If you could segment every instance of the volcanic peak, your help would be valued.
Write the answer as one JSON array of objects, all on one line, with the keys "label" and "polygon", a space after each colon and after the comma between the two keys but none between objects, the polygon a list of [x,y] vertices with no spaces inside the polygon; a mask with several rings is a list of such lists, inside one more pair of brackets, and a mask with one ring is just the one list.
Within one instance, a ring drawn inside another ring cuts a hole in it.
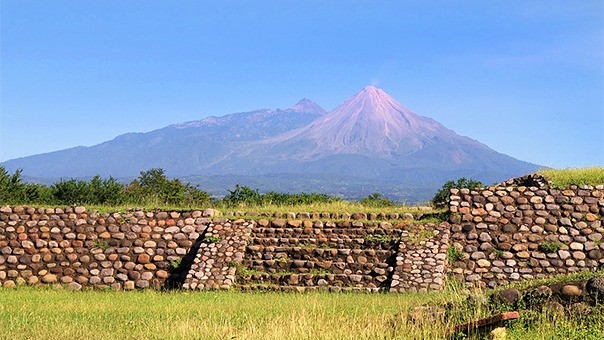
[{"label": "volcanic peak", "polygon": [[448,135],[452,132],[432,119],[417,115],[399,103],[384,91],[373,86],[367,86],[344,102],[331,112],[315,120],[305,127],[275,137],[266,142],[306,145],[313,145],[304,150],[302,158],[315,158],[321,155],[332,154],[351,154],[380,155],[389,157],[395,154],[407,154],[421,149],[426,143],[437,135]]},{"label": "volcanic peak", "polygon": [[288,110],[297,112],[308,113],[317,113],[323,115],[327,113],[323,108],[316,103],[311,100],[307,98],[303,98],[297,103],[288,109]]}]

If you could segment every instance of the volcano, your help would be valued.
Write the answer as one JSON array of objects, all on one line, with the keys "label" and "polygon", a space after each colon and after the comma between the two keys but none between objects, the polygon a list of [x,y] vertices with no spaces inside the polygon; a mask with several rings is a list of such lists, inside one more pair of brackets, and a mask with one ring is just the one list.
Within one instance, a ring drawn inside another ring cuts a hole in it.
[{"label": "volcano", "polygon": [[[96,175],[120,177],[136,177],[140,171],[152,168],[164,168],[167,175],[185,178],[194,183],[197,179],[205,185],[217,182],[228,182],[227,178],[237,178],[240,184],[245,185],[247,180],[262,185],[260,189],[295,192],[306,191],[326,192],[351,197],[351,192],[361,195],[378,191],[396,198],[402,195],[410,201],[429,198],[445,181],[465,177],[491,184],[532,172],[541,167],[497,152],[477,141],[457,134],[433,119],[419,115],[408,109],[382,90],[368,85],[329,113],[306,97],[288,109],[265,109],[176,124],[146,133],[130,133],[91,147],[80,147],[11,160],[1,164],[11,171],[23,168],[23,175],[41,178],[90,177]],[[400,193],[405,190],[415,192],[412,198]],[[220,177],[220,181],[211,180]]]},{"label": "volcano", "polygon": [[372,86],[368,86],[343,103],[330,113],[314,121],[303,128],[280,135],[266,141],[265,143],[284,144],[305,144],[310,143],[314,146],[299,151],[299,157],[303,155],[302,159],[317,158],[323,155],[338,154],[355,154],[391,158],[404,157],[421,150],[427,145],[431,144],[438,138],[450,138],[455,137],[455,133],[432,119],[420,116],[403,106],[382,90]]},{"label": "volcano", "polygon": [[243,174],[264,173],[295,173],[336,174],[392,181],[401,181],[415,184],[423,182],[432,183],[459,177],[472,177],[487,182],[495,182],[536,170],[537,166],[497,152],[477,141],[457,134],[431,118],[421,116],[403,106],[384,91],[373,86],[368,86],[325,115],[300,128],[264,139],[232,152],[225,161],[215,164],[215,168],[228,172],[238,172]]}]

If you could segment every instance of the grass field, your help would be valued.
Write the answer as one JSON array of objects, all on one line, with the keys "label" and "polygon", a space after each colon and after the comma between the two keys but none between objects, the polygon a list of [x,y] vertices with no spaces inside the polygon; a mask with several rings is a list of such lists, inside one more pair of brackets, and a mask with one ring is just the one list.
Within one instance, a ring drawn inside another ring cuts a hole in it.
[{"label": "grass field", "polygon": [[[453,324],[440,318],[425,318],[414,322],[408,321],[408,312],[415,306],[432,303],[461,302],[462,295],[450,290],[436,293],[420,294],[376,294],[308,293],[304,294],[219,292],[121,292],[99,291],[72,292],[60,289],[19,287],[15,289],[0,289],[0,339],[442,339]],[[596,313],[589,317],[568,318],[562,315],[554,316],[538,312],[523,313],[520,320],[514,322],[508,332],[508,339],[600,339],[604,334],[604,313]],[[453,320],[464,321],[487,315],[484,309],[456,311]]]},{"label": "grass field", "polygon": [[544,169],[537,172],[549,179],[554,187],[561,188],[565,188],[571,185],[600,185],[604,184],[604,167],[589,167],[587,168],[579,168],[557,169]]}]

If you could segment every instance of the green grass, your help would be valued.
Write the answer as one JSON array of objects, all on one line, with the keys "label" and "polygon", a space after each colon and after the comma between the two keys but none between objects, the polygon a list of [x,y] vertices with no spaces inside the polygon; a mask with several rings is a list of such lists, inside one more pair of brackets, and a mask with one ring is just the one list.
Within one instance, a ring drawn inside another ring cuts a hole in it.
[{"label": "green grass", "polygon": [[547,178],[548,178],[553,186],[557,188],[566,188],[572,185],[592,185],[592,186],[604,184],[604,167],[589,167],[587,168],[578,168],[556,169],[544,169],[537,172]]},{"label": "green grass", "polygon": [[[403,337],[406,332],[392,328],[391,323],[395,314],[416,304],[420,301],[425,301],[427,297],[415,295],[375,294],[330,294],[324,293],[310,294],[211,292],[189,293],[184,292],[160,293],[151,291],[139,292],[70,292],[61,290],[26,288],[0,291],[0,338],[9,339],[44,338],[49,339],[77,338],[82,339],[138,339],[142,338],[165,339],[368,339]],[[429,334],[439,334],[431,330],[425,330]]]},{"label": "green grass", "polygon": [[[463,302],[465,297],[452,284],[446,291],[423,294],[352,294],[308,293],[304,294],[284,293],[243,293],[232,291],[178,292],[162,293],[153,291],[135,292],[87,291],[79,292],[37,287],[18,287],[14,289],[0,289],[0,339],[64,339],[68,338],[87,339],[337,339],[443,339],[454,323],[468,321],[489,315],[485,308],[469,308]],[[508,339],[596,339],[604,333],[604,313],[595,313],[588,317],[553,316],[540,312],[527,312],[508,329]],[[438,317],[427,317],[412,321],[408,317],[413,307],[428,304],[441,304],[451,302],[463,307],[454,310],[450,322]]]},{"label": "green grass", "polygon": [[231,208],[220,208],[224,211],[252,211],[262,213],[267,212],[272,213],[277,212],[281,212],[285,213],[290,212],[318,212],[341,213],[355,213],[360,212],[367,213],[371,212],[380,213],[417,213],[420,209],[416,206],[401,205],[378,207],[372,206],[350,201],[336,201],[336,202],[309,204],[291,205],[278,205],[242,206]]},{"label": "green grass", "polygon": [[[366,213],[386,213],[384,214],[396,213],[400,214],[407,213],[416,213],[420,212],[424,214],[436,212],[433,209],[420,211],[419,206],[400,205],[384,207],[376,207],[361,204],[357,202],[347,201],[339,201],[335,202],[311,204],[289,205],[265,205],[251,206],[243,205],[236,207],[226,207],[210,205],[206,206],[184,205],[178,206],[145,204],[141,205],[126,204],[122,205],[85,205],[88,211],[92,211],[96,210],[100,213],[126,212],[137,208],[146,211],[153,211],[157,209],[164,211],[179,211],[202,210],[209,208],[213,208],[223,212],[256,212],[260,215],[267,213],[271,215],[278,212],[285,214],[289,212],[330,213],[348,213],[350,214],[359,212]],[[56,208],[53,206],[32,204],[31,206],[47,208]]]}]

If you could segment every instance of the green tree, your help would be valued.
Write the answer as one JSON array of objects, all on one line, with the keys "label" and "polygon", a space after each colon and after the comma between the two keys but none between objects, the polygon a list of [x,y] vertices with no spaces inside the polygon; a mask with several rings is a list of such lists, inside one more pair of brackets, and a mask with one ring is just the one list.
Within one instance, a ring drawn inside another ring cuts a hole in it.
[{"label": "green tree", "polygon": [[16,170],[11,176],[8,172],[4,167],[0,166],[0,203],[22,203],[27,201],[26,184],[22,180],[21,176],[22,170],[20,169]]},{"label": "green tree", "polygon": [[185,203],[192,205],[197,205],[201,206],[204,205],[208,205],[212,201],[212,197],[209,193],[191,185],[189,182],[185,186]]},{"label": "green tree", "polygon": [[28,203],[29,204],[33,203],[46,204],[55,204],[55,200],[52,193],[52,190],[48,185],[30,183],[26,183],[25,191],[27,199],[24,203]]},{"label": "green tree", "polygon": [[57,204],[68,205],[78,205],[90,203],[90,194],[88,185],[86,181],[71,178],[67,180],[62,179],[58,182],[55,182],[51,187],[51,191],[55,201]]},{"label": "green tree", "polygon": [[[120,204],[125,202],[125,197],[123,185],[118,182],[112,177],[108,179],[103,179],[98,175],[87,181],[75,179],[61,180],[53,184],[50,189],[55,202],[58,204],[70,205],[89,204],[107,204],[112,205]],[[43,191],[38,190],[38,194],[44,194]]]},{"label": "green tree", "polygon": [[457,182],[453,181],[447,181],[437,192],[431,201],[431,202],[435,207],[440,208],[444,207],[448,204],[450,195],[450,190],[454,188],[463,189],[461,188],[473,189],[477,188],[484,187],[484,184],[479,181],[462,177],[457,180]]},{"label": "green tree", "polygon": [[89,180],[87,192],[88,194],[88,203],[95,204],[110,204],[115,205],[124,203],[125,199],[124,186],[111,176],[107,179],[103,179],[98,175]]},{"label": "green tree", "polygon": [[33,203],[52,204],[54,203],[54,199],[51,190],[48,186],[41,184],[28,183],[24,182],[21,176],[22,170],[16,170],[14,174],[9,174],[4,167],[0,166],[0,204],[18,204],[22,203],[29,204]]},{"label": "green tree", "polygon": [[240,186],[238,183],[233,190],[229,190],[229,194],[224,197],[222,201],[225,205],[229,207],[233,207],[245,205],[249,206],[262,204],[262,195],[258,191],[258,189],[253,189],[247,186]]},{"label": "green tree", "polygon": [[188,183],[184,184],[178,179],[167,179],[164,169],[158,168],[154,168],[147,171],[141,171],[138,178],[130,183],[126,189],[127,195],[132,203],[149,204],[165,204],[182,205],[186,204],[191,205],[201,205],[208,204],[211,200],[209,193],[202,191]]}]

